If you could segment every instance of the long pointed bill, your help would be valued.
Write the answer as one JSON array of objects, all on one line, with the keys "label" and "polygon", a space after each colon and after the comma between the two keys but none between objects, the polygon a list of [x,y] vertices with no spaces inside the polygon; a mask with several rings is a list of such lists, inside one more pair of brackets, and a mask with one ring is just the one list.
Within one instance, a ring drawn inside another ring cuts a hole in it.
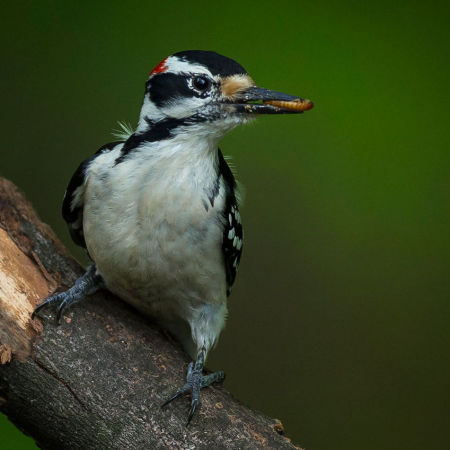
[{"label": "long pointed bill", "polygon": [[[235,112],[261,114],[298,114],[313,108],[313,104],[310,100],[297,97],[287,94],[275,91],[257,87],[250,87],[242,93],[233,105]],[[249,103],[251,102],[263,102],[261,103]]]}]

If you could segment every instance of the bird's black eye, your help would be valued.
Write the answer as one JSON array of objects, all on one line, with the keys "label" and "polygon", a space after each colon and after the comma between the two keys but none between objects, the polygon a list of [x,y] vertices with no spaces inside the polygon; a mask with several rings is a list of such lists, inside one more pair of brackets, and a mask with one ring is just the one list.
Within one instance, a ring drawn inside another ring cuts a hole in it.
[{"label": "bird's black eye", "polygon": [[205,91],[209,88],[211,84],[209,79],[207,77],[201,76],[197,76],[193,78],[193,87],[198,90],[201,91]]}]

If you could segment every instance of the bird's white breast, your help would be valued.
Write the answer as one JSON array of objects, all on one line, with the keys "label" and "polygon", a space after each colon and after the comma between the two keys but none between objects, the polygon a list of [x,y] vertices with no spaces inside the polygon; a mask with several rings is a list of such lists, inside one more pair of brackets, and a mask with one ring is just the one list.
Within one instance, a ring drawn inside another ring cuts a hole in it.
[{"label": "bird's white breast", "polygon": [[120,155],[120,147],[97,157],[88,169],[85,193],[83,227],[88,250],[103,277],[108,288],[146,313],[166,322],[181,316],[190,323],[204,304],[216,305],[222,309],[226,299],[226,285],[222,251],[222,238],[223,228],[221,211],[224,203],[224,188],[222,184],[212,206],[206,191],[218,181],[213,151],[204,145],[194,145],[186,152],[186,142],[171,143],[170,147],[146,148],[135,150],[122,162],[115,166],[115,159]]}]

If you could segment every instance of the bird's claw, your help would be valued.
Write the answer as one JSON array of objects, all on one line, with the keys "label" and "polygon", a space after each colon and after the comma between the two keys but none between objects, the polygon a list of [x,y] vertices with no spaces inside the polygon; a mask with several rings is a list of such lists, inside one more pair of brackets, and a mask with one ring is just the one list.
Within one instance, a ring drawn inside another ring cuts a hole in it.
[{"label": "bird's claw", "polygon": [[61,292],[52,295],[49,297],[42,303],[36,307],[32,314],[32,319],[34,319],[37,314],[41,310],[53,305],[56,304],[58,305],[56,311],[56,322],[59,324],[61,320],[62,314],[64,310],[70,303],[70,296],[65,292]]},{"label": "bird's claw", "polygon": [[186,425],[187,426],[189,425],[200,402],[200,390],[204,387],[206,387],[215,382],[222,382],[225,377],[224,371],[220,371],[207,375],[202,375],[202,367],[196,367],[192,361],[188,367],[186,382],[187,383],[171,397],[160,406],[164,407],[179,397],[187,393],[191,392],[191,405]]},{"label": "bird's claw", "polygon": [[97,273],[95,264],[92,264],[87,270],[85,274],[76,280],[73,286],[66,291],[54,294],[49,297],[34,310],[31,317],[33,319],[40,310],[52,305],[57,304],[56,315],[56,320],[59,325],[64,310],[73,304],[81,300],[88,295],[92,294],[105,286],[101,275]]}]

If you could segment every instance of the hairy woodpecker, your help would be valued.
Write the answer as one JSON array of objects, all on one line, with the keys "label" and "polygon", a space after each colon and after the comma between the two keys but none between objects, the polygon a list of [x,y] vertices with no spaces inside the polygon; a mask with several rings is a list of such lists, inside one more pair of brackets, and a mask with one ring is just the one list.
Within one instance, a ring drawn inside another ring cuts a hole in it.
[{"label": "hairy woodpecker", "polygon": [[218,146],[219,140],[229,131],[258,114],[299,113],[312,107],[312,103],[290,95],[257,87],[244,68],[233,60],[210,51],[183,51],[163,59],[151,72],[146,84],[145,94],[137,128],[123,140],[105,145],[79,166],[69,183],[63,202],[62,213],[75,243],[86,248],[93,263],[69,290],[51,296],[36,308],[33,315],[46,306],[56,305],[58,321],[65,308],[100,289],[106,288],[158,322],[178,338],[195,362],[189,364],[186,384],[163,405],[186,393],[192,393],[188,424],[192,418],[200,399],[200,389],[224,378],[222,371],[203,376],[203,365],[209,351],[217,341],[227,317],[227,297],[234,282],[242,251],[243,237],[236,181]]}]

